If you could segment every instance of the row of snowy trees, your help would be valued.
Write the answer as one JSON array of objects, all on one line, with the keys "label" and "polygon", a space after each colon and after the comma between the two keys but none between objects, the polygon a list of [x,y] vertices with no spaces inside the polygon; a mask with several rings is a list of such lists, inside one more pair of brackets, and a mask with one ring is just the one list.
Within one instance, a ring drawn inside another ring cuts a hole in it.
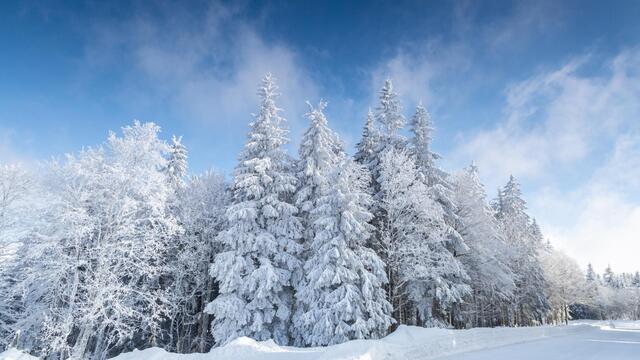
[{"label": "row of snowy trees", "polygon": [[177,139],[170,145],[158,139],[159,127],[151,123],[136,124],[123,128],[123,137],[111,133],[106,144],[43,166],[31,175],[11,166],[2,169],[2,241],[0,269],[0,341],[26,349],[47,358],[104,358],[124,350],[159,345],[178,351],[208,350],[212,342],[208,333],[209,321],[203,313],[204,306],[215,294],[214,280],[205,275],[216,248],[212,238],[219,228],[226,201],[224,178],[211,172],[184,182],[186,171],[186,151]]},{"label": "row of snowy trees", "polygon": [[623,318],[627,319],[640,320],[640,272],[615,274],[609,265],[601,275],[596,273],[590,263],[587,268],[585,280],[581,284],[581,297],[571,305],[571,312],[574,317],[579,318],[608,319],[616,319]]},{"label": "row of snowy trees", "polygon": [[177,352],[201,352],[243,336],[301,346],[328,345],[350,340],[382,337],[399,324],[426,326],[515,326],[567,321],[571,311],[598,311],[599,316],[631,316],[631,305],[598,305],[595,294],[614,288],[594,279],[595,293],[573,260],[544,243],[540,228],[529,216],[517,181],[512,177],[490,204],[475,165],[451,175],[437,166],[440,156],[431,150],[433,126],[425,107],[418,105],[406,132],[403,112],[390,80],[381,89],[378,106],[369,113],[354,157],[350,157],[324,114],[325,102],[308,108],[309,127],[302,138],[296,159],[282,148],[288,142],[286,124],[276,103],[279,93],[272,77],[267,74],[259,88],[260,106],[230,183],[214,171],[187,178],[187,152],[180,139],[161,141],[157,125],[136,123],[123,129],[121,137],[112,133],[105,144],[44,165],[32,173],[15,166],[0,167],[0,346],[16,346],[47,358],[104,358],[135,348],[158,346]]}]

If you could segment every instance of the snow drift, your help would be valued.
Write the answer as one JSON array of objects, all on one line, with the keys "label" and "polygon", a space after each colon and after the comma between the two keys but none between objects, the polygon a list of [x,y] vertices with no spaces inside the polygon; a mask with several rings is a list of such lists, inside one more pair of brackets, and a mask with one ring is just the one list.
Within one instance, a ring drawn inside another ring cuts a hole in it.
[{"label": "snow drift", "polygon": [[[587,331],[593,326],[606,326],[611,324],[607,322],[582,322],[566,326],[552,326],[509,328],[477,328],[466,330],[453,330],[407,326],[401,326],[393,333],[382,339],[376,340],[356,340],[333,346],[305,348],[279,346],[271,340],[259,342],[246,337],[241,337],[222,347],[212,349],[209,353],[187,354],[170,353],[160,348],[153,348],[121,354],[113,359],[120,360],[235,360],[313,360],[338,359],[349,360],[403,359],[430,358],[535,340],[547,337],[555,337],[573,334],[583,331]],[[0,360],[30,360],[35,358],[12,349],[0,354]],[[639,322],[632,326],[640,326]]]}]

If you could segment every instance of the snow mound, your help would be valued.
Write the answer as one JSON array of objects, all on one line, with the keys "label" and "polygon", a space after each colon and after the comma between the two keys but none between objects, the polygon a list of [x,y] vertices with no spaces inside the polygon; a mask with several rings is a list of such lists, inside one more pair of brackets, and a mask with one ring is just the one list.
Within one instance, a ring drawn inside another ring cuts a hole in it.
[{"label": "snow mound", "polygon": [[[590,330],[595,326],[602,326],[602,324],[581,324],[565,326],[552,326],[509,328],[477,328],[466,330],[455,330],[401,326],[393,333],[382,339],[376,340],[356,340],[332,346],[324,347],[300,348],[277,345],[271,340],[261,342],[245,337],[236,339],[225,346],[212,349],[208,354],[169,354],[157,348],[131,353],[137,356],[129,357],[125,354],[116,357],[117,360],[138,360],[142,359],[161,360],[271,360],[371,360],[432,358],[459,353],[536,340],[548,337],[557,337]],[[163,357],[156,357],[158,350],[163,352]]]},{"label": "snow mound", "polygon": [[1,353],[0,354],[0,360],[37,360],[38,358],[25,353],[14,348],[11,348]]},{"label": "snow mound", "polygon": [[[323,347],[301,348],[277,345],[273,340],[258,341],[245,337],[237,338],[225,346],[213,349],[208,353],[186,354],[174,354],[159,348],[152,348],[121,354],[113,359],[118,360],[295,360],[327,360],[331,359],[350,360],[427,359],[448,355],[553,337],[563,336],[591,330],[595,327],[605,328],[611,326],[611,322],[576,322],[568,326],[551,326],[508,328],[477,328],[465,330],[455,330],[401,326],[393,333],[379,340],[356,340],[333,346]],[[0,354],[0,360],[31,360],[37,359],[12,348]],[[615,327],[621,326],[640,329],[640,322],[615,322]]]}]

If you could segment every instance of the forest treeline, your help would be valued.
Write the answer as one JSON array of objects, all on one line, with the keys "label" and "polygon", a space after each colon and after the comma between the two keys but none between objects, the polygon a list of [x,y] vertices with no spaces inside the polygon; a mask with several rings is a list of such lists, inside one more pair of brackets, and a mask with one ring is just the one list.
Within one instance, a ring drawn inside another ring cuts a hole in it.
[{"label": "forest treeline", "polygon": [[401,324],[446,327],[525,326],[565,322],[573,317],[638,319],[640,310],[640,274],[615,274],[610,267],[598,275],[590,265],[586,273],[569,256],[551,246],[528,211],[517,180],[512,176],[493,199],[489,201],[475,164],[450,174],[438,166],[440,156],[432,150],[433,122],[421,103],[407,120],[390,80],[380,89],[378,105],[368,114],[353,157],[325,118],[325,101],[308,108],[308,123],[295,158],[282,149],[288,141],[286,123],[277,104],[278,90],[273,78],[267,74],[258,88],[259,105],[233,174],[228,181],[216,171],[188,176],[187,150],[178,137],[163,141],[157,124],[136,122],[109,136],[105,143],[29,169],[9,164],[0,166],[0,348],[13,346],[48,359],[84,358],[103,359],[131,350],[157,346],[176,352],[204,352],[242,336],[299,346],[315,346],[382,337]]}]

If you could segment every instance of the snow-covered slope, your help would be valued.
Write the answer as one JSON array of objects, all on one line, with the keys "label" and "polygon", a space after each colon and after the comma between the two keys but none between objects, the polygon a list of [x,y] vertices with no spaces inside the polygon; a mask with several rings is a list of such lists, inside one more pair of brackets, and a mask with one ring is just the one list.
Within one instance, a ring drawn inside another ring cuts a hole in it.
[{"label": "snow-covered slope", "polygon": [[[209,353],[199,354],[174,354],[158,348],[153,348],[122,354],[114,359],[119,360],[251,360],[316,360],[333,359],[356,360],[397,359],[424,359],[518,343],[549,337],[557,337],[587,331],[594,326],[608,326],[608,322],[583,322],[565,326],[556,326],[509,328],[477,328],[466,330],[452,330],[401,326],[395,332],[380,340],[357,340],[326,347],[302,348],[279,346],[271,340],[260,342],[244,337],[235,340],[223,347],[212,349]],[[13,360],[34,359],[30,357],[18,358],[21,353],[12,349],[0,355],[0,360]],[[625,323],[626,326],[640,326],[640,323]]]},{"label": "snow-covered slope", "polygon": [[0,354],[0,360],[35,360],[39,359],[37,357],[26,354],[25,353],[15,349],[8,349]]}]

